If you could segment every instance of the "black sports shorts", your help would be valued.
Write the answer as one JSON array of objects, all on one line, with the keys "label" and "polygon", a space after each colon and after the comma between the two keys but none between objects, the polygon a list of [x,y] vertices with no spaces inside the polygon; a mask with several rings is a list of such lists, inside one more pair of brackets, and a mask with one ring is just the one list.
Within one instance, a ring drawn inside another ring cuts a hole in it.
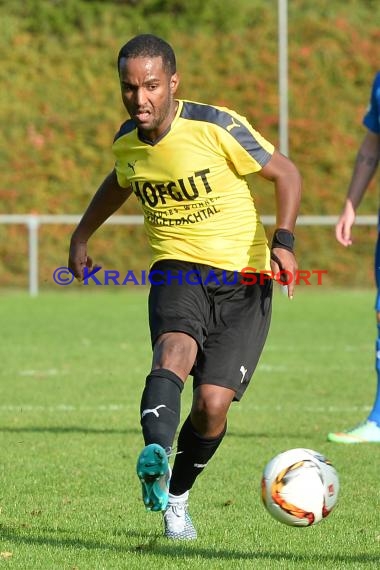
[{"label": "black sports shorts", "polygon": [[241,274],[204,265],[175,260],[162,260],[154,264],[150,272],[149,318],[152,346],[161,334],[174,331],[186,333],[195,339],[199,347],[196,361],[191,372],[194,388],[202,384],[211,384],[226,387],[235,391],[235,400],[240,400],[249,383],[258,362],[266,340],[271,318],[272,294],[272,279],[258,279],[255,284],[241,284]]}]

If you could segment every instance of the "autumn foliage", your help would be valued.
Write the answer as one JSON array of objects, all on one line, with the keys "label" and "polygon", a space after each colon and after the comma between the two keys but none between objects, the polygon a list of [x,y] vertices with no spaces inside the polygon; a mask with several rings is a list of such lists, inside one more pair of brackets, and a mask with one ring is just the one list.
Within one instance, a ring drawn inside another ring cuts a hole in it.
[{"label": "autumn foliage", "polygon": [[[0,137],[0,213],[25,213],[80,214],[113,163],[111,145],[114,134],[125,117],[120,98],[115,61],[119,47],[136,33],[152,32],[167,38],[176,50],[181,80],[180,97],[229,106],[246,116],[264,136],[277,145],[279,116],[277,30],[277,1],[243,0],[178,2],[173,0],[141,0],[92,2],[83,0],[30,0],[26,3],[0,0],[0,41],[2,51],[0,113],[2,127]],[[380,29],[375,15],[379,11],[376,1],[292,0],[289,4],[289,154],[301,171],[305,183],[301,214],[338,214],[348,185],[357,148],[364,134],[361,120],[367,105],[372,77],[379,67]],[[374,227],[357,228],[355,245],[348,251],[335,243],[332,227],[300,227],[297,233],[297,250],[301,265],[306,269],[328,269],[328,284],[372,285],[372,258],[376,231]],[[104,227],[92,241],[92,250],[104,266],[137,270],[148,265],[149,255],[142,227]],[[25,286],[27,281],[27,232],[23,226],[0,226],[0,286]],[[40,277],[42,286],[52,285],[51,274],[54,267],[66,264],[68,242],[72,226],[43,226],[40,231]],[[275,213],[271,184],[255,180],[255,194],[260,211],[265,214]],[[358,214],[376,214],[378,198],[373,181]],[[131,199],[120,213],[140,213],[135,199]]]}]

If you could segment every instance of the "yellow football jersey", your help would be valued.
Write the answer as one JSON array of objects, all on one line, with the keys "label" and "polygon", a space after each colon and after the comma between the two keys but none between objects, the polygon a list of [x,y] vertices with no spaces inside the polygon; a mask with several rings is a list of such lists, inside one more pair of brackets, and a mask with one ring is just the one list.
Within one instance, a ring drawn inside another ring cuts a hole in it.
[{"label": "yellow football jersey", "polygon": [[270,255],[264,229],[257,211],[245,176],[258,171],[269,161],[275,148],[255,130],[244,117],[226,108],[183,100],[180,99],[176,115],[168,131],[154,143],[140,141],[136,124],[131,120],[126,121],[115,136],[113,149],[116,159],[115,167],[119,184],[123,187],[131,186],[142,207],[146,232],[153,252],[152,263],[164,259],[175,259],[205,264],[232,271],[239,271],[248,266],[258,271],[270,271]]}]

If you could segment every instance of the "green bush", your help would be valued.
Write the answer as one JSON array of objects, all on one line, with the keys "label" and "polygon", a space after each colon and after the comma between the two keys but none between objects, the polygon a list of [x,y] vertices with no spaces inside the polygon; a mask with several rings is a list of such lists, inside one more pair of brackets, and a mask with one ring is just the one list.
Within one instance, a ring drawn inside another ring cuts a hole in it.
[{"label": "green bush", "polygon": [[[1,213],[81,213],[113,162],[111,147],[113,136],[126,115],[120,99],[115,61],[120,46],[136,33],[151,32],[165,36],[175,47],[181,76],[180,97],[229,106],[245,115],[265,137],[278,144],[278,84],[277,3],[258,0],[204,1],[183,2],[172,0],[87,1],[83,0],[0,0],[0,41],[3,57],[1,69],[0,118],[3,127],[0,135]],[[295,0],[289,3],[289,138],[290,156],[300,168],[305,183],[301,214],[338,214],[349,180],[357,148],[364,132],[360,122],[368,101],[371,80],[378,64],[376,47],[380,40],[380,32],[375,17],[377,3],[370,1],[321,0],[317,3]],[[6,242],[2,258],[0,284],[25,283],[27,262],[19,259],[20,244],[10,228],[0,228]],[[322,239],[323,231],[309,230],[297,242],[305,266],[320,259],[319,266],[331,263],[334,239],[331,231]],[[67,255],[68,228],[56,226],[54,233],[44,232],[43,255],[48,264]],[[349,259],[346,252],[338,251],[352,266],[336,263],[333,282],[346,282],[354,264],[372,268],[372,247],[354,249]],[[262,214],[274,214],[272,186],[255,177],[256,200]],[[376,192],[370,190],[359,213],[376,213],[378,205]],[[114,237],[112,264],[123,258],[127,240]],[[134,244],[138,249],[136,263],[149,257],[142,233]],[[131,198],[121,213],[139,213],[137,202]],[[100,236],[96,244],[103,253],[107,248]],[[131,233],[119,229],[116,235],[125,236]]]}]

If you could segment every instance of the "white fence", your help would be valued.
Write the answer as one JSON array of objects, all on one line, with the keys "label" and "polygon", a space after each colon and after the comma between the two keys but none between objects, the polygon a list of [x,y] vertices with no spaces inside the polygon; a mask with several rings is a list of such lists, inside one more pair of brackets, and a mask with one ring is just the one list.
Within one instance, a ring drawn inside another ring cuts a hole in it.
[{"label": "white fence", "polygon": [[[38,270],[38,243],[39,239],[38,234],[40,226],[45,224],[56,225],[62,224],[75,226],[82,217],[78,215],[57,215],[19,214],[0,214],[0,224],[17,224],[26,225],[28,229],[28,248],[29,270],[29,292],[31,296],[37,296],[39,287]],[[334,226],[338,218],[337,216],[306,216],[298,216],[297,225],[300,226],[316,225],[323,226]],[[118,225],[141,225],[143,222],[143,216],[125,215],[115,215],[107,220],[105,224]],[[377,215],[369,215],[367,216],[357,216],[356,221],[356,225],[376,225],[378,220]],[[275,216],[261,216],[263,223],[269,226],[275,224]]]}]

